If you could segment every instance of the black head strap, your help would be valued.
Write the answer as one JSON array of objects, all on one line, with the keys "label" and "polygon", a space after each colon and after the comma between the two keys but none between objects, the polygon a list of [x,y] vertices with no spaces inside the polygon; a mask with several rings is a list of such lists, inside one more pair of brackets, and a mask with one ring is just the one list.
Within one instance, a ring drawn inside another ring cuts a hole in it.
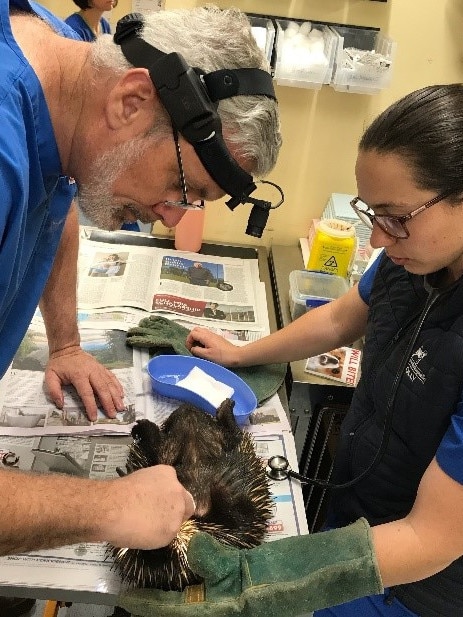
[{"label": "black head strap", "polygon": [[226,98],[242,95],[258,95],[276,99],[271,75],[265,71],[255,68],[233,69],[224,69],[205,74],[199,69],[191,68],[180,53],[164,53],[143,40],[140,35],[143,25],[143,16],[138,14],[129,14],[118,22],[114,38],[115,43],[119,44],[126,59],[134,66],[148,69],[152,81],[163,104],[171,119],[173,126],[194,148],[203,165],[213,179],[231,198],[226,204],[232,209],[240,203],[246,203],[250,194],[257,188],[252,176],[239,166],[228,150],[222,135],[222,125],[216,106],[217,102]]},{"label": "black head strap", "polygon": [[228,98],[241,95],[258,95],[276,99],[271,75],[266,71],[255,68],[243,68],[241,69],[224,69],[205,74],[202,77],[212,101],[217,101]]}]

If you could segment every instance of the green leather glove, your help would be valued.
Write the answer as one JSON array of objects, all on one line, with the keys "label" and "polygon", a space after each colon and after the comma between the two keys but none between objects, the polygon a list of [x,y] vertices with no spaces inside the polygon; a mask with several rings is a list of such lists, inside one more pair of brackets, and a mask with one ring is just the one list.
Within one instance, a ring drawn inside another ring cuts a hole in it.
[{"label": "green leather glove", "polygon": [[205,533],[199,533],[192,537],[188,551],[188,562],[192,569],[205,579],[205,599],[195,602],[193,596],[196,588],[188,589],[182,593],[143,589],[130,592],[120,597],[118,604],[137,617],[231,617],[237,615],[248,617],[261,617],[294,616],[342,603],[361,597],[382,592],[383,588],[371,541],[370,527],[365,519],[359,519],[356,523],[344,528],[308,535],[292,537],[266,543],[249,550],[234,549],[221,544]]},{"label": "green leather glove", "polygon": [[152,315],[141,320],[137,326],[130,329],[127,333],[127,344],[132,347],[149,348],[154,354],[165,353],[175,353],[181,355],[191,355],[185,345],[185,341],[189,331],[188,329],[163,317]]},{"label": "green leather glove", "polygon": [[[137,327],[131,328],[128,332],[126,341],[129,346],[149,349],[151,355],[167,354],[192,355],[185,345],[186,338],[189,333],[188,329],[173,321],[157,315],[152,315],[142,319]],[[277,392],[284,380],[286,375],[287,365],[282,363],[229,369],[245,381],[255,394],[259,404]]]}]

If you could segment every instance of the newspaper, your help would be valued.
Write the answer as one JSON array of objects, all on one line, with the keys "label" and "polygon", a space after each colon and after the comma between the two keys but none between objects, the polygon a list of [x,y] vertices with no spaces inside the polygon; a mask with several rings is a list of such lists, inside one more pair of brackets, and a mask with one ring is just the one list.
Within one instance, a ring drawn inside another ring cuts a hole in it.
[{"label": "newspaper", "polygon": [[[217,286],[191,284],[178,279],[180,267],[199,259],[198,255],[144,246],[145,234],[119,234],[131,244],[112,243],[89,239],[84,227],[80,239],[78,311],[77,315],[82,347],[113,372],[122,383],[125,393],[125,409],[109,420],[101,409],[96,422],[89,422],[79,396],[72,386],[64,386],[64,409],[57,409],[44,391],[44,372],[48,357],[48,347],[43,319],[38,309],[15,357],[10,371],[0,382],[0,434],[11,435],[124,433],[129,434],[134,423],[143,417],[159,423],[180,403],[155,395],[144,367],[149,359],[145,353],[126,346],[126,332],[148,314],[143,306],[143,294],[152,306],[154,296],[171,297],[163,291],[181,293],[190,307],[195,304],[203,306],[199,315],[194,311],[156,311],[190,329],[199,324],[219,333],[239,346],[270,333],[264,283],[259,280],[257,259],[207,257],[209,269],[215,268],[216,278],[227,291],[219,290]],[[218,309],[197,297],[212,299],[214,294],[228,295],[228,300],[246,300],[241,306],[251,307],[243,312],[233,311],[239,304],[229,304]],[[272,416],[260,408],[257,415],[263,418]],[[164,293],[155,295],[156,281]],[[230,277],[231,283],[224,283],[225,274]],[[217,317],[208,317],[214,309]]]},{"label": "newspaper", "polygon": [[227,328],[242,328],[245,323],[247,329],[262,330],[263,308],[257,302],[255,281],[259,281],[257,259],[243,259],[209,256],[131,244],[112,244],[81,238],[79,253],[79,278],[78,299],[79,309],[100,309],[106,307],[130,307],[150,312],[171,313],[189,318],[200,318],[203,322],[227,324]]},{"label": "newspaper", "polygon": [[[27,595],[30,588],[43,588],[49,590],[50,596],[65,599],[65,591],[80,592],[73,601],[86,602],[85,593],[100,593],[99,604],[113,604],[122,584],[112,568],[112,562],[105,557],[105,544],[81,543],[60,548],[0,557],[0,596],[3,587],[14,588],[16,595]],[[128,438],[101,436],[95,437],[72,437],[46,436],[32,438],[0,437],[0,461],[6,460],[9,465],[25,470],[67,473],[101,479],[116,477],[116,467],[124,465],[127,452]],[[303,501],[299,483],[293,479],[270,483],[275,506],[273,518],[268,523],[266,541],[308,533]],[[292,467],[298,468],[293,438],[288,432],[280,434],[258,435],[254,436],[257,451],[264,463],[274,454],[282,454],[288,458]]]},{"label": "newspaper", "polygon": [[115,374],[123,386],[125,407],[114,419],[108,419],[102,409],[99,410],[97,420],[93,422],[88,420],[83,403],[73,386],[63,386],[64,404],[62,409],[57,408],[49,398],[44,388],[44,373],[48,358],[48,346],[43,320],[36,316],[33,320],[24,338],[9,370],[0,382],[0,434],[23,436],[27,435],[113,432],[129,434],[134,422],[146,417],[146,409],[151,403],[143,382],[141,362],[143,357],[126,345],[126,333],[119,330],[80,329],[82,347],[94,356]]},{"label": "newspaper", "polygon": [[[258,340],[269,333],[268,316],[266,310],[265,284],[259,281],[255,286],[256,297],[260,326],[260,330],[249,329],[253,325],[239,326],[228,322],[218,321],[214,322],[200,318],[184,315],[177,315],[173,313],[163,313],[162,317],[176,322],[189,329],[198,325],[209,329],[238,344]],[[80,329],[115,329],[127,331],[138,324],[147,315],[146,311],[130,307],[109,307],[96,309],[78,309],[78,320]]]},{"label": "newspaper", "polygon": [[[94,356],[117,376],[124,388],[126,408],[113,419],[108,419],[101,408],[98,412],[97,421],[89,421],[82,402],[73,386],[63,386],[64,404],[60,410],[50,401],[44,388],[44,373],[48,358],[48,348],[44,322],[38,310],[14,359],[10,369],[0,382],[0,435],[30,436],[35,435],[84,434],[115,433],[129,434],[135,422],[141,419],[148,419],[160,425],[180,405],[180,401],[162,396],[153,391],[150,378],[146,369],[150,353],[145,349],[133,349],[126,346],[126,331],[115,329],[119,322],[104,322],[95,318],[95,324],[113,325],[113,329],[86,328],[87,320],[79,321],[82,348]],[[278,397],[274,396],[251,414],[249,428],[254,433],[290,430],[289,422]],[[243,344],[244,340],[233,340],[232,334],[240,334],[244,331],[229,331],[230,339],[234,344]],[[130,324],[130,319],[124,319],[124,325]],[[194,325],[184,322],[186,328]]]}]

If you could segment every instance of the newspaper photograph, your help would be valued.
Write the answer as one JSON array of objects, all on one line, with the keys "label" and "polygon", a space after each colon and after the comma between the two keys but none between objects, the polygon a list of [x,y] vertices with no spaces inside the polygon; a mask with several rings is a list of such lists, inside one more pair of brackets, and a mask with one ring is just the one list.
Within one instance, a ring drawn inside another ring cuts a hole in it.
[{"label": "newspaper photograph", "polygon": [[[204,310],[204,317],[195,316],[190,313],[178,314],[166,312],[162,312],[162,317],[172,320],[190,329],[196,325],[207,328],[221,335],[230,340],[235,341],[239,344],[256,340],[261,338],[270,332],[269,328],[265,284],[259,281],[254,283],[255,303],[255,323],[245,322],[233,322],[225,320],[207,318],[210,309],[223,312],[218,305],[214,307],[206,307]],[[154,313],[160,313],[159,310]]]},{"label": "newspaper photograph", "polygon": [[77,313],[77,317],[80,328],[93,329],[110,329],[126,331],[133,327],[137,326],[142,319],[147,316],[146,311],[128,307],[117,309],[110,308],[93,309],[89,310],[79,309]]}]

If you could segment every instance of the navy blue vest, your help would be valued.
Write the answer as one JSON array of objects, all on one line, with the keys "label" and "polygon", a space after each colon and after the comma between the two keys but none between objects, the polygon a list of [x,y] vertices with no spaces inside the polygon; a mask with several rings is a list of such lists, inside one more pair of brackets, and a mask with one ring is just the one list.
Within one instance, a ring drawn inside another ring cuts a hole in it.
[{"label": "navy blue vest", "polygon": [[[366,477],[353,487],[333,492],[330,510],[339,525],[348,524],[363,515],[373,525],[402,518],[411,510],[421,477],[433,458],[450,422],[450,418],[462,396],[463,386],[463,279],[449,289],[440,291],[438,298],[424,321],[401,378],[393,406],[392,426],[386,450],[380,461]],[[353,479],[366,469],[379,449],[383,432],[387,405],[398,370],[428,297],[430,276],[426,282],[424,277],[410,274],[384,257],[377,271],[370,298],[370,308],[362,366],[362,377],[354,394],[351,406],[341,428],[335,466],[335,482],[340,483]],[[423,581],[396,587],[394,593],[409,609],[423,617],[453,617],[463,614],[463,559],[459,559],[443,571]]]}]

